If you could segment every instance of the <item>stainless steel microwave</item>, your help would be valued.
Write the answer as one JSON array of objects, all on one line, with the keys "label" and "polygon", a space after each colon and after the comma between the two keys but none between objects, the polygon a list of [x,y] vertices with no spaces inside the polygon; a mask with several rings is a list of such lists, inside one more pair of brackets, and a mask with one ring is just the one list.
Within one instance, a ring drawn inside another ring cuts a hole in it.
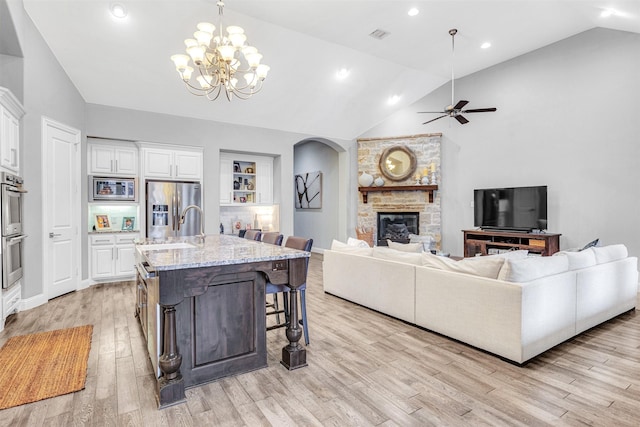
[{"label": "stainless steel microwave", "polygon": [[121,178],[107,177],[89,176],[89,201],[128,201],[133,202],[137,201],[137,185],[136,178]]}]

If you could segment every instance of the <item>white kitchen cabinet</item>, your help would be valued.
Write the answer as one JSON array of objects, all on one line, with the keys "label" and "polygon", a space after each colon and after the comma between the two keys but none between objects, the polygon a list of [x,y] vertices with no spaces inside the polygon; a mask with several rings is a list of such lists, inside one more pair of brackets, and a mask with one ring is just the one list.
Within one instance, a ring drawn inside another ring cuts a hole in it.
[{"label": "white kitchen cabinet", "polygon": [[265,159],[258,159],[256,162],[256,203],[263,204],[273,204],[273,158],[267,158]]},{"label": "white kitchen cabinet", "polygon": [[231,158],[227,158],[221,157],[220,162],[220,204],[231,204],[233,199],[233,161]]},{"label": "white kitchen cabinet", "polygon": [[91,279],[96,280],[128,278],[135,276],[135,246],[134,242],[138,237],[138,233],[102,233],[90,235],[91,271]]},{"label": "white kitchen cabinet", "polygon": [[144,178],[159,178],[173,180],[201,181],[202,177],[202,169],[203,157],[201,151],[190,151],[169,149],[149,148],[143,148],[144,168]]},{"label": "white kitchen cabinet", "polygon": [[121,176],[134,177],[138,175],[138,151],[136,147],[132,146],[110,145],[91,143],[89,146],[89,175]]},{"label": "white kitchen cabinet", "polygon": [[227,153],[222,153],[220,159],[220,205],[252,205],[261,204],[268,205],[273,204],[273,158],[265,156],[255,156]]},{"label": "white kitchen cabinet", "polygon": [[20,173],[19,167],[20,163],[20,120],[25,112],[24,108],[8,89],[0,87],[0,166],[4,169],[16,174]]}]

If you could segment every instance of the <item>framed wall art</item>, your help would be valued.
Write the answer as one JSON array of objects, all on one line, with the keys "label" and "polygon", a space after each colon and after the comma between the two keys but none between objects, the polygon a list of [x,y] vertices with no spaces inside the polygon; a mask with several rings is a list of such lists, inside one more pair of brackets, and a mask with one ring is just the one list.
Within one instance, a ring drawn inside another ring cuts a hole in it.
[{"label": "framed wall art", "polygon": [[295,205],[296,209],[318,209],[322,208],[322,173],[319,171],[295,174],[295,188],[296,194]]}]

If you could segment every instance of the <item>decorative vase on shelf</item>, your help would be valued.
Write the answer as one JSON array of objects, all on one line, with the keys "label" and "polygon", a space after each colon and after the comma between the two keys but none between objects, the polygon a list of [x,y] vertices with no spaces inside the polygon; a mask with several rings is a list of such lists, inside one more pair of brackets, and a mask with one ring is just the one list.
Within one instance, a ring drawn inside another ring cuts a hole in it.
[{"label": "decorative vase on shelf", "polygon": [[374,177],[366,172],[365,170],[359,177],[358,180],[359,185],[363,187],[369,187],[374,181]]},{"label": "decorative vase on shelf", "polygon": [[422,177],[421,181],[422,185],[427,185],[429,184],[429,180],[428,175],[427,177],[426,175]]},{"label": "decorative vase on shelf", "polygon": [[241,185],[240,181],[234,181],[233,185],[234,189],[235,190],[239,190]]},{"label": "decorative vase on shelf", "polygon": [[249,181],[248,186],[247,184],[247,189],[250,190],[254,190],[255,186],[253,181]]},{"label": "decorative vase on shelf", "polygon": [[385,182],[382,178],[378,176],[378,177],[375,178],[374,183],[375,186],[380,187],[384,186]]}]

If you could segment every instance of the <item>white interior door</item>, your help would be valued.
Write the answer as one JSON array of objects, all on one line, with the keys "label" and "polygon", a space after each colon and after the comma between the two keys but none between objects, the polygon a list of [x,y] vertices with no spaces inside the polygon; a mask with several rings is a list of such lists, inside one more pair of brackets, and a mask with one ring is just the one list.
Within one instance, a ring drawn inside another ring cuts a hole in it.
[{"label": "white interior door", "polygon": [[43,137],[43,187],[43,226],[45,243],[43,247],[43,276],[44,292],[48,299],[76,290],[79,284],[80,236],[79,230],[80,218],[80,131],[44,117],[42,121]]}]

